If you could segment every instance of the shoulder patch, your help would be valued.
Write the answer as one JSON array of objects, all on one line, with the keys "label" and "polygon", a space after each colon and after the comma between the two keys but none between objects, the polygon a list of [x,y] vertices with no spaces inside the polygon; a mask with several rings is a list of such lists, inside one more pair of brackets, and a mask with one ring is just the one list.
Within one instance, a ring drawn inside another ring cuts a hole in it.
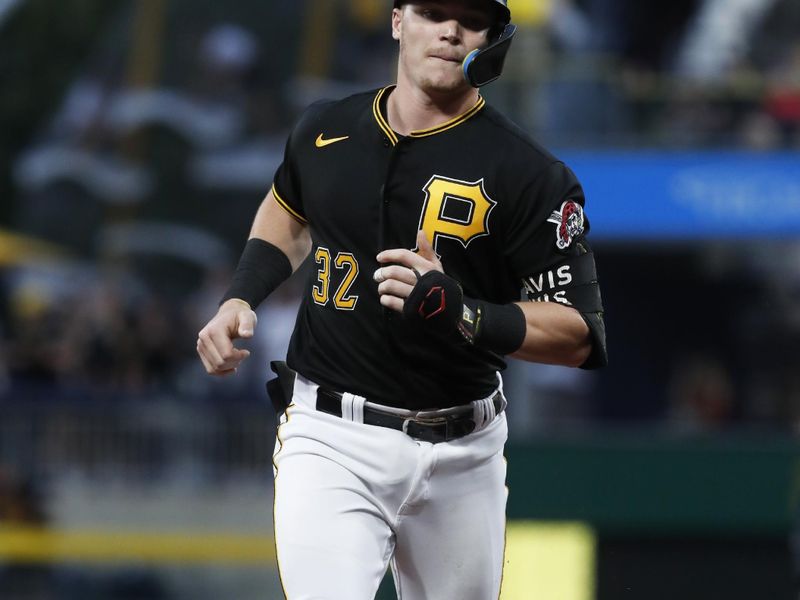
[{"label": "shoulder patch", "polygon": [[573,241],[581,236],[585,230],[585,220],[582,206],[573,200],[568,200],[562,203],[560,209],[553,211],[547,221],[556,225],[556,245],[559,250],[565,250],[571,245]]}]

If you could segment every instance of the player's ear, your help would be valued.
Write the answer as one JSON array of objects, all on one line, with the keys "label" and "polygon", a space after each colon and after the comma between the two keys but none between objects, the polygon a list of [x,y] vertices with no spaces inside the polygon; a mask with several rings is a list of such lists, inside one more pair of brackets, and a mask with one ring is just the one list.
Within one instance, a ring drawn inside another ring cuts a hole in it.
[{"label": "player's ear", "polygon": [[392,12],[392,36],[394,40],[400,40],[400,36],[402,25],[402,15],[404,8],[403,7],[399,8],[394,8]]}]

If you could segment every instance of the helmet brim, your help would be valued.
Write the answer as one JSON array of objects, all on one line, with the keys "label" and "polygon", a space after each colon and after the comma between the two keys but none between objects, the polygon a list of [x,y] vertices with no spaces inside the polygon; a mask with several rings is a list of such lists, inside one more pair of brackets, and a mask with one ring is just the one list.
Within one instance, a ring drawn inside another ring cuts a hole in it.
[{"label": "helmet brim", "polygon": [[[497,16],[497,23],[501,29],[511,21],[511,12],[507,5],[507,2],[500,0],[485,0],[487,8],[491,7]],[[417,1],[424,1],[422,0],[394,0],[394,8],[399,8],[403,5]]]}]

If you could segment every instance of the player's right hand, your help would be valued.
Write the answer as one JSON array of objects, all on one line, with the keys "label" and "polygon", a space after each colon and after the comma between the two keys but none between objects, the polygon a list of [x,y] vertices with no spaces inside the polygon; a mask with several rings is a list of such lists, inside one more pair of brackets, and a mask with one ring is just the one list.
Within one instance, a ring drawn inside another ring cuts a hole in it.
[{"label": "player's right hand", "polygon": [[443,272],[442,264],[426,235],[424,231],[419,230],[417,234],[417,251],[400,248],[396,249],[385,250],[379,253],[376,258],[379,263],[389,265],[381,267],[375,271],[373,278],[378,284],[378,290],[380,302],[383,306],[402,313],[404,309],[405,301],[412,292],[419,278],[431,271]]},{"label": "player's right hand", "polygon": [[233,340],[241,338],[247,339],[252,337],[257,323],[257,318],[255,313],[246,302],[236,299],[230,299],[222,304],[217,313],[199,333],[197,343],[197,351],[206,370],[209,374],[217,376],[226,376],[235,373],[240,363],[250,355],[249,350],[236,348],[233,344]]}]

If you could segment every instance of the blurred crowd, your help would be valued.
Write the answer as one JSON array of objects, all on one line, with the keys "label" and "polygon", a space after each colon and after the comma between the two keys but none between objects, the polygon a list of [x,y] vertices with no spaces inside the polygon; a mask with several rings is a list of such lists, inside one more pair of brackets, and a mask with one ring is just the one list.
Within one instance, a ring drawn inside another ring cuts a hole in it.
[{"label": "blurred crowd", "polygon": [[[391,81],[397,51],[389,33],[389,0],[309,0],[294,2],[240,2],[221,6],[184,0],[145,2],[116,2],[51,112],[43,114],[13,158],[10,173],[13,195],[0,231],[0,400],[146,400],[168,395],[197,400],[263,399],[268,360],[282,358],[298,302],[297,281],[291,281],[261,308],[257,359],[228,383],[205,377],[194,350],[196,333],[212,315],[247,235],[250,221],[282,158],[286,134],[302,107],[321,97],[336,97]],[[800,150],[800,5],[794,0],[751,1],[683,0],[666,4],[621,0],[511,0],[519,31],[505,78],[486,91],[486,96],[549,145],[571,147],[739,148],[757,150]],[[662,371],[628,371],[638,397],[618,404],[625,385],[575,371],[514,364],[507,383],[523,400],[517,403],[518,422],[532,425],[594,417],[667,419],[711,427],[748,419],[754,412],[743,407],[733,362],[703,348],[677,348],[668,338],[659,340]],[[623,275],[606,282],[635,328],[647,319],[647,307],[625,300]],[[612,361],[636,359],[636,348],[620,348],[626,327],[617,320],[618,330],[610,330]],[[602,256],[605,271],[629,268],[617,259],[631,251],[611,248]],[[0,29],[24,20],[13,12],[0,16]],[[800,393],[794,381],[779,397],[795,400]],[[766,419],[772,422],[795,417],[793,407]]]}]

